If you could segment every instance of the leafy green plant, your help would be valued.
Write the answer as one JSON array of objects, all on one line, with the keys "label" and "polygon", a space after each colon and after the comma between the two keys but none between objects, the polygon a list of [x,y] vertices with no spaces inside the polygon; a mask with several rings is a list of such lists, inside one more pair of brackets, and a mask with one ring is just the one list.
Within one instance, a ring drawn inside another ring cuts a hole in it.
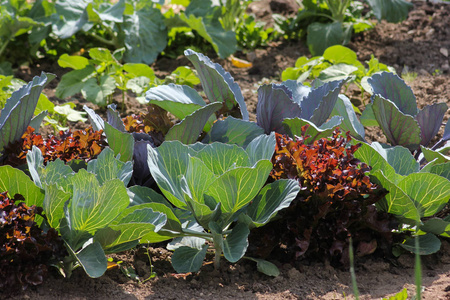
[{"label": "leafy green plant", "polygon": [[255,16],[244,14],[236,30],[236,34],[237,42],[238,46],[245,51],[254,50],[254,49],[270,45],[268,44],[279,36],[273,27],[264,28],[266,27],[265,22],[255,20]]},{"label": "leafy green plant", "polygon": [[372,54],[370,61],[366,61],[367,67],[357,59],[356,53],[352,50],[346,47],[340,45],[336,45],[328,48],[324,51],[323,55],[310,58],[303,56],[297,59],[294,67],[290,67],[283,71],[281,76],[283,81],[290,80],[295,80],[300,82],[304,82],[310,80],[318,79],[324,82],[347,79],[347,83],[353,82],[360,88],[362,92],[366,91],[370,92],[371,89],[367,82],[368,77],[378,72],[385,71],[395,73],[394,68],[381,63]]},{"label": "leafy green plant", "polygon": [[[294,198],[300,188],[293,180],[280,180],[264,186],[272,168],[270,160],[275,146],[274,135],[267,136],[262,135],[250,142],[246,148],[221,143],[184,145],[177,141],[164,142],[159,148],[148,147],[148,162],[153,176],[162,192],[177,210],[185,211],[190,220],[184,224],[177,218],[182,212],[167,215],[173,226],[161,228],[159,239],[163,238],[180,237],[171,242],[170,249],[175,250],[172,259],[172,264],[177,272],[194,272],[200,269],[209,247],[206,242],[213,246],[215,258],[214,262],[216,269],[219,265],[222,254],[229,262],[236,262],[244,256],[248,245],[247,238],[251,228],[263,226],[281,209],[287,207]],[[269,275],[274,275],[278,273],[275,266],[265,261],[252,259],[257,262],[259,270]]]},{"label": "leafy green plant", "polygon": [[[282,29],[286,30],[285,35],[288,37],[292,36],[296,38],[306,36],[306,41],[310,51],[314,55],[320,55],[329,47],[333,45],[346,45],[350,40],[353,32],[358,33],[371,28],[375,26],[363,14],[364,7],[360,2],[348,0],[343,1],[339,0],[311,0],[302,2],[303,6],[293,20],[287,21],[280,17],[278,21]],[[388,0],[390,1],[367,0],[368,3],[377,19],[380,20],[384,19],[390,22],[400,22],[406,18],[410,9],[412,8],[412,4],[403,0],[397,1]],[[297,31],[292,35],[289,31]]]},{"label": "leafy green plant", "polygon": [[[107,261],[105,254],[118,252],[130,249],[139,243],[139,239],[147,233],[153,231],[158,231],[166,222],[166,216],[151,209],[139,206],[128,208],[130,201],[126,187],[131,175],[132,166],[131,162],[124,163],[114,157],[113,151],[106,147],[97,158],[87,163],[87,169],[81,169],[76,173],[67,165],[60,160],[49,162],[44,167],[41,151],[34,147],[27,155],[28,166],[35,184],[44,191],[45,196],[42,202],[45,214],[45,220],[49,226],[58,230],[64,241],[69,254],[59,263],[60,271],[66,276],[70,277],[72,270],[78,267],[82,267],[90,277],[99,277],[106,271]],[[21,172],[15,168],[15,172]]]},{"label": "leafy green plant", "polygon": [[3,155],[4,150],[8,145],[19,141],[29,125],[30,126],[38,129],[47,112],[43,112],[33,118],[33,115],[37,105],[41,92],[46,84],[56,76],[50,74],[42,73],[40,77],[36,76],[31,82],[12,93],[11,97],[6,102],[5,107],[1,110],[0,121],[0,151],[1,155],[0,162],[6,158]]},{"label": "leafy green plant", "polygon": [[121,64],[119,61],[123,53],[123,49],[119,49],[112,53],[107,49],[101,48],[93,48],[89,50],[90,60],[82,56],[71,56],[64,54],[59,58],[58,62],[60,66],[75,69],[62,76],[56,91],[57,98],[66,98],[80,92],[87,100],[100,106],[106,106],[112,102],[112,96],[117,88],[121,90],[123,102],[125,99],[126,91],[130,90],[138,95],[137,99],[142,101],[142,95],[150,87],[169,82],[179,82],[191,86],[198,84],[198,79],[192,71],[186,67],[179,67],[170,75],[164,80],[158,79],[151,68],[147,64],[133,63]]}]

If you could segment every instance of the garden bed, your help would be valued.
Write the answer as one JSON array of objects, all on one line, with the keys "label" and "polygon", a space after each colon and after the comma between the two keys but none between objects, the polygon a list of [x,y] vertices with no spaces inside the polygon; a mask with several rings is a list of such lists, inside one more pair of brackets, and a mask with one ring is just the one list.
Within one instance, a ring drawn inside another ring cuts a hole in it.
[{"label": "garden bed", "polygon": [[[223,262],[220,270],[214,271],[212,264],[204,266],[198,274],[176,274],[169,262],[170,252],[162,248],[150,248],[149,253],[156,276],[141,285],[123,275],[119,269],[108,270],[105,275],[97,279],[91,279],[80,269],[76,270],[69,281],[54,272],[42,286],[27,289],[21,297],[29,299],[201,299],[351,299],[352,290],[349,270],[335,269],[323,262],[301,261],[295,265],[285,264],[272,260],[281,270],[281,275],[275,278],[258,273],[254,265],[243,261],[233,265]],[[450,5],[443,3],[414,2],[414,10],[410,12],[408,19],[400,24],[390,24],[383,21],[373,30],[355,37],[348,46],[356,52],[360,61],[369,60],[371,53],[383,63],[395,67],[397,74],[403,74],[417,98],[418,107],[438,102],[444,102],[450,105],[450,56]],[[297,58],[308,53],[307,48],[301,43],[276,43],[265,49],[259,49],[252,53],[236,55],[242,58],[252,60],[252,68],[236,68],[227,60],[213,59],[229,71],[241,88],[249,110],[251,120],[255,120],[257,86],[265,82],[280,81],[281,71],[294,65]],[[356,257],[356,277],[362,299],[375,299],[392,295],[407,287],[409,296],[414,295],[414,256],[403,254],[400,258],[375,256]],[[450,299],[450,244],[444,240],[440,251],[435,255],[423,257],[423,273],[424,299]],[[133,265],[140,278],[148,278],[151,274],[149,258],[143,249],[112,256],[115,261],[121,260],[126,264]],[[37,67],[23,68],[15,75],[27,81],[42,71],[55,72],[60,77],[65,71],[57,66],[43,64]],[[161,59],[153,66],[158,75],[168,75],[178,66],[190,64],[186,58],[181,57],[176,60]],[[126,104],[125,114],[144,112],[146,108],[131,98]],[[362,98],[358,90],[352,87],[345,94],[352,100],[357,101]],[[54,96],[57,79],[44,92],[52,101],[59,101]],[[381,141],[379,130],[371,129],[366,133],[369,140]],[[271,13],[269,5],[258,5],[259,14],[269,18]],[[93,108],[92,104],[83,102],[79,96],[69,100],[75,102],[78,110],[85,104]],[[85,124],[71,124],[71,128],[84,128]],[[449,115],[445,114],[444,123],[448,122]]]}]

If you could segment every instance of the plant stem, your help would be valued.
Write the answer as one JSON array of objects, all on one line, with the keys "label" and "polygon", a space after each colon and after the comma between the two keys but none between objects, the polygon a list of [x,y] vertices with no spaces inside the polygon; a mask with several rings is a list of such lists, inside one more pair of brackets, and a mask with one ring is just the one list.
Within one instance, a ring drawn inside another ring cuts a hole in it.
[{"label": "plant stem", "polygon": [[12,39],[10,36],[7,41],[4,43],[0,49],[0,57],[1,57],[7,46]]},{"label": "plant stem", "polygon": [[89,33],[91,37],[95,38],[96,39],[102,43],[103,43],[109,46],[116,47],[117,47],[116,43],[113,41],[108,40],[102,37],[97,35],[94,33]]},{"label": "plant stem", "polygon": [[215,270],[219,270],[220,266],[220,261],[222,253],[222,249],[220,248],[218,249],[216,249],[214,260],[214,266]]},{"label": "plant stem", "polygon": [[354,258],[353,249],[352,238],[350,235],[349,241],[350,245],[349,246],[349,251],[350,267],[350,271],[352,283],[353,290],[354,296],[356,300],[359,300],[359,293],[356,280],[356,276],[354,268]]},{"label": "plant stem", "polygon": [[212,236],[210,233],[194,231],[189,229],[183,228],[182,231],[186,236],[193,236],[205,239],[209,241],[213,241]]},{"label": "plant stem", "polygon": [[419,242],[419,238],[417,234],[418,230],[418,226],[416,227],[415,246],[415,276],[416,294],[416,298],[417,300],[421,300],[422,279],[421,274],[422,276],[421,264],[421,260],[419,252],[420,246]]}]

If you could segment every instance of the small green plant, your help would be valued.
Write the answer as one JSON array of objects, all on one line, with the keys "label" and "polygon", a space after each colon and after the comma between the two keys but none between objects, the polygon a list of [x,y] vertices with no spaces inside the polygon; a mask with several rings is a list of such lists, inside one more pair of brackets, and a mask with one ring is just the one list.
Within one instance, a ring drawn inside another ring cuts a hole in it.
[{"label": "small green plant", "polygon": [[265,23],[261,21],[256,21],[254,16],[244,14],[242,20],[236,29],[236,35],[238,46],[242,49],[246,51],[252,50],[261,47],[266,46],[278,36],[274,28],[270,27],[265,29]]},{"label": "small green plant", "polygon": [[[275,145],[275,139],[273,133],[269,136],[261,135],[250,142],[246,148],[221,143],[184,145],[177,141],[165,142],[157,148],[148,147],[148,161],[150,170],[160,189],[176,209],[169,209],[170,205],[165,209],[174,211],[167,215],[170,222],[159,232],[160,236],[151,237],[147,242],[151,242],[178,237],[169,244],[169,249],[174,250],[171,262],[175,270],[180,273],[195,272],[199,270],[209,249],[214,250],[214,265],[218,269],[222,255],[233,264],[243,258],[248,246],[248,237],[251,228],[262,226],[271,220],[279,210],[288,206],[300,189],[294,180],[279,180],[265,186],[265,184],[273,165],[270,161]],[[257,262],[258,270],[268,275],[276,276],[279,272],[275,266],[264,260],[248,258]]]},{"label": "small green plant", "polygon": [[[369,19],[371,15],[363,15],[364,7],[361,2],[348,0],[311,0],[302,2],[303,6],[295,17],[288,20],[278,17],[278,22],[280,29],[284,30],[285,37],[306,37],[306,42],[312,55],[322,55],[327,48],[333,45],[344,45],[349,42],[353,33],[358,33],[374,27],[374,25]],[[412,4],[403,0],[397,1],[378,1],[368,0],[367,2],[378,20],[385,19],[390,22],[400,22],[406,18],[410,9],[412,8]]]},{"label": "small green plant", "polygon": [[111,53],[108,49],[100,48],[93,48],[89,50],[90,59],[80,56],[70,56],[64,53],[58,61],[60,66],[75,69],[62,76],[56,91],[56,96],[60,98],[67,98],[79,92],[89,101],[102,107],[112,103],[112,97],[117,88],[122,92],[122,100],[124,105],[126,92],[131,91],[138,95],[137,100],[142,102],[142,96],[148,88],[167,82],[175,82],[191,86],[199,83],[198,79],[192,71],[186,67],[179,67],[164,80],[158,79],[151,68],[147,64],[133,63],[122,64],[119,62],[123,53],[123,49]]},{"label": "small green plant", "polygon": [[323,55],[310,58],[303,56],[297,59],[294,67],[290,67],[282,72],[282,80],[295,80],[301,82],[306,82],[310,80],[318,79],[324,82],[347,79],[347,83],[354,83],[360,88],[362,93],[365,91],[371,92],[370,86],[367,83],[367,79],[372,75],[381,71],[385,71],[395,73],[395,69],[380,62],[372,55],[370,60],[366,62],[367,67],[357,59],[356,53],[352,50],[344,46],[336,45],[328,48],[324,51]]}]

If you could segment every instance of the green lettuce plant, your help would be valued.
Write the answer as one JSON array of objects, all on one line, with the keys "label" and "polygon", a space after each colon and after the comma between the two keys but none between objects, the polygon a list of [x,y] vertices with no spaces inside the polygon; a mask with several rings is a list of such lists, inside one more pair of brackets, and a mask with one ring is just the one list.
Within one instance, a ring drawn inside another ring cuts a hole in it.
[{"label": "green lettuce plant", "polygon": [[[222,255],[230,262],[236,262],[243,257],[248,246],[248,236],[251,228],[262,226],[271,220],[280,209],[287,207],[299,191],[298,184],[292,180],[281,180],[265,185],[267,179],[272,168],[271,158],[275,147],[275,139],[273,134],[268,136],[262,135],[251,141],[246,148],[221,143],[184,145],[177,141],[164,142],[159,148],[148,147],[148,162],[150,170],[160,189],[174,207],[172,214],[167,214],[168,220],[173,225],[162,228],[158,233],[159,237],[149,238],[149,242],[176,237],[170,244],[169,248],[173,250],[172,265],[177,272],[194,272],[199,270],[210,247],[214,250],[214,265],[218,269]],[[275,276],[279,273],[274,265],[257,259],[251,259],[257,262],[259,271]],[[182,223],[179,216],[188,220]]]}]

